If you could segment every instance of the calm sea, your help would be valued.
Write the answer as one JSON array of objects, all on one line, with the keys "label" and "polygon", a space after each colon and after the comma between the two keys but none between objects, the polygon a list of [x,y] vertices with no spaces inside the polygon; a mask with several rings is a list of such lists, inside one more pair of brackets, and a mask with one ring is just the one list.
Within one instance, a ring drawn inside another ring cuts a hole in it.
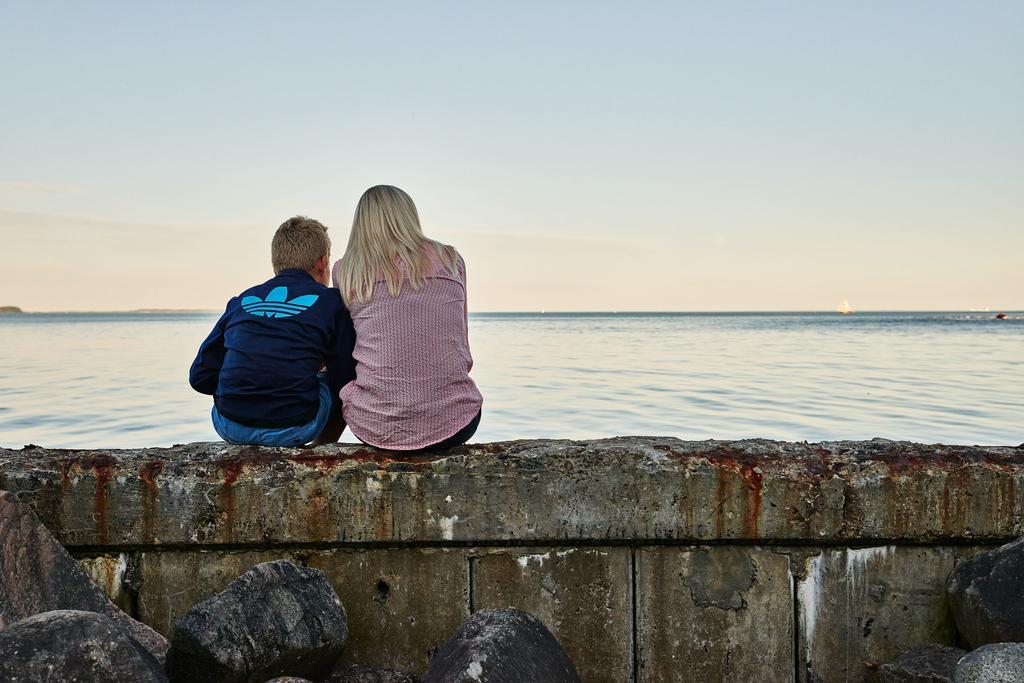
[{"label": "calm sea", "polygon": [[[995,320],[992,313],[884,313],[851,314],[727,314],[471,314],[471,345],[475,360],[474,376],[486,400],[477,441],[544,437],[589,438],[619,435],[672,435],[688,439],[761,437],[790,440],[859,439],[875,437],[949,443],[1017,445],[1024,439],[1024,313],[1009,313],[1009,320]],[[209,423],[210,398],[193,393],[186,380],[189,364],[217,315],[204,313],[3,314],[0,323],[0,446],[17,447],[31,443],[52,447],[125,447],[158,446],[217,438]]]}]

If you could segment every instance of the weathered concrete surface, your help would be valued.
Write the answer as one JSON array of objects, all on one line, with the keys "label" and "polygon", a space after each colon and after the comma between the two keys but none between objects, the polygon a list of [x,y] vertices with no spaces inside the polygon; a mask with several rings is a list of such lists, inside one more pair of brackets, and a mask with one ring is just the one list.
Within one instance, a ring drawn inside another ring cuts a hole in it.
[{"label": "weathered concrete surface", "polygon": [[588,441],[521,441],[465,446],[444,455],[412,456],[341,444],[307,449],[277,449],[201,443],[164,449],[69,451],[40,449],[0,450],[0,487],[21,493],[65,546],[111,546],[159,544],[378,543],[516,542],[523,545],[561,541],[769,540],[819,542],[868,541],[1008,540],[1024,533],[1024,496],[1015,495],[1024,481],[1024,448],[925,445],[877,440],[864,442],[792,443],[761,440],[687,442],[672,438],[633,437]]},{"label": "weathered concrete surface", "polygon": [[440,646],[469,614],[469,562],[463,550],[425,549],[374,549],[363,551],[336,550],[311,553],[308,558],[309,566],[322,570],[346,606],[350,635],[339,663],[385,668],[396,668],[422,675]]},{"label": "weathered concrete surface", "polygon": [[792,681],[794,677],[792,584],[787,556],[770,550],[747,547],[712,546],[697,548],[646,548],[636,551],[637,648],[638,676],[639,681]]},{"label": "weathered concrete surface", "polygon": [[[554,574],[529,561],[519,568],[518,554],[609,551],[609,559],[632,552],[635,570],[623,587],[609,564],[605,596],[617,604],[623,594],[635,599],[638,623],[625,643],[630,653],[618,667],[639,661],[638,679],[672,667],[673,640],[640,643],[641,623],[659,619],[660,601],[694,602],[680,586],[651,588],[653,558],[705,552],[703,542],[723,551],[787,555],[801,590],[790,612],[815,623],[810,641],[800,628],[798,667],[804,681],[817,670],[855,678],[864,661],[878,663],[951,630],[948,612],[938,606],[942,574],[974,544],[996,545],[1024,535],[1024,496],[1016,496],[1024,471],[1024,447],[929,446],[880,440],[813,444],[756,440],[689,442],[668,438],[633,437],[592,441],[523,441],[465,446],[442,455],[414,456],[343,444],[309,449],[273,449],[200,443],[166,449],[63,451],[34,448],[0,451],[0,487],[17,491],[119,606],[166,634],[189,607],[216,593],[256,563],[282,558],[322,568],[345,603],[353,630],[344,655],[357,665],[402,668],[422,674],[435,650],[470,612],[471,565],[479,583],[472,592],[479,609],[493,592],[555,613],[556,602],[545,603]],[[777,574],[773,568],[749,589],[766,603],[793,596],[788,582],[773,582],[774,597],[761,596],[760,580]],[[723,617],[707,638],[722,643],[746,627]],[[791,650],[795,633],[772,622],[773,648]],[[896,637],[903,606],[918,625]],[[581,662],[584,669],[607,653],[595,645]],[[894,547],[894,551],[846,550],[848,545]],[[502,579],[513,561],[522,583]],[[877,565],[880,577],[845,570]],[[562,610],[574,600],[558,585]],[[709,603],[700,612],[734,611]],[[722,649],[695,653],[709,659]],[[603,609],[598,598],[585,608]]]},{"label": "weathered concrete surface", "polygon": [[871,666],[891,660],[911,648],[932,644],[954,645],[955,629],[945,594],[945,583],[958,555],[979,552],[976,548],[875,546],[858,549],[827,549],[808,557],[797,589],[801,675],[802,681],[862,681]]},{"label": "weathered concrete surface", "polygon": [[132,556],[126,553],[115,553],[76,559],[79,565],[93,583],[100,587],[107,596],[115,605],[126,613],[131,614],[134,607],[134,598],[132,591],[138,588],[131,583],[138,578],[132,575],[132,568],[129,564],[132,560]]},{"label": "weathered concrete surface", "polygon": [[526,549],[519,548],[482,551],[471,561],[474,609],[515,607],[529,612],[541,620],[555,636],[573,661],[582,681],[631,681],[633,668],[632,644],[631,551],[627,548],[597,548]]}]

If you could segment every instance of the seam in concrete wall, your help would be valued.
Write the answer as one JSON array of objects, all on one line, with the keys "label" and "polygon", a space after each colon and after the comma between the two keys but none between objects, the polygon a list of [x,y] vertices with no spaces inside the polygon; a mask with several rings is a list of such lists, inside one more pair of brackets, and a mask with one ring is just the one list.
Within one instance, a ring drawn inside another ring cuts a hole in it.
[{"label": "seam in concrete wall", "polygon": [[130,614],[137,619],[140,612],[139,600],[141,585],[141,559],[139,553],[129,553],[128,558],[130,575],[132,579],[128,588],[130,599],[131,610]]},{"label": "seam in concrete wall", "polygon": [[71,545],[66,547],[78,557],[149,552],[211,551],[222,552],[251,551],[312,551],[336,550],[465,549],[486,548],[493,549],[530,547],[543,548],[629,548],[674,547],[687,548],[695,546],[800,549],[811,551],[845,548],[856,551],[885,546],[930,548],[937,546],[971,548],[981,546],[999,546],[1017,539],[1020,535],[909,541],[905,539],[882,538],[863,541],[824,540],[819,541],[774,539],[720,539],[710,540],[698,538],[660,539],[645,540],[639,547],[635,540],[554,538],[538,540],[530,539],[506,539],[482,541],[393,541],[367,542],[300,542],[224,543],[194,544],[172,543],[156,545],[142,544]]},{"label": "seam in concrete wall", "polygon": [[631,679],[632,683],[636,683],[639,679],[639,655],[637,646],[638,640],[637,587],[636,552],[636,546],[630,548],[630,580],[631,624],[630,635],[631,639],[630,648],[632,655],[632,674]]},{"label": "seam in concrete wall", "polygon": [[475,605],[474,594],[475,562],[476,558],[471,555],[467,558],[468,566],[468,610],[471,615],[476,612]]},{"label": "seam in concrete wall", "polygon": [[794,643],[792,654],[793,658],[793,683],[797,683],[800,679],[801,675],[801,655],[799,646],[801,635],[799,619],[799,615],[800,605],[796,589],[796,578],[793,569],[793,558],[790,557],[789,583],[792,605],[791,620]]}]

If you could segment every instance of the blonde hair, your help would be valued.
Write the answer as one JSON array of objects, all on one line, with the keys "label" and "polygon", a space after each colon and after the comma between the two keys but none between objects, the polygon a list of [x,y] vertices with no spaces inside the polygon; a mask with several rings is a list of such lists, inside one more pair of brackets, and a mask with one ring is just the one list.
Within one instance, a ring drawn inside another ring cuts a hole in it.
[{"label": "blonde hair", "polygon": [[340,262],[336,275],[337,283],[346,304],[350,305],[354,299],[365,304],[372,298],[376,282],[383,278],[392,297],[399,296],[406,276],[412,289],[418,289],[426,277],[432,276],[433,264],[427,248],[432,247],[443,266],[452,274],[456,273],[458,256],[454,248],[426,238],[421,229],[418,213],[411,197],[399,188],[386,185],[377,185],[364,192],[357,205],[346,251]]},{"label": "blonde hair", "polygon": [[330,253],[331,242],[325,226],[316,220],[302,216],[296,216],[289,219],[279,226],[273,238],[271,248],[272,265],[276,275],[285,269],[293,268],[309,271],[313,269],[320,258]]}]

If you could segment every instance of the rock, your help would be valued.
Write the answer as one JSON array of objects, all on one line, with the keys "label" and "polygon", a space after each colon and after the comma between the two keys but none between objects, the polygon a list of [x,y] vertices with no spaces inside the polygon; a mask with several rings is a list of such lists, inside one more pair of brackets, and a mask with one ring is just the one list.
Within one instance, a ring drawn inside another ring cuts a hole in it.
[{"label": "rock", "polygon": [[443,645],[435,656],[424,679],[424,683],[474,682],[481,683],[507,683],[523,681],[544,681],[548,683],[579,683],[580,679],[573,664],[557,640],[540,620],[528,613],[517,609],[480,610],[469,617]]},{"label": "rock", "polygon": [[349,666],[335,671],[324,683],[418,683],[418,679],[412,674],[404,671],[392,669],[379,669],[354,666]]},{"label": "rock", "polygon": [[56,610],[34,615],[10,624],[0,631],[0,681],[17,681],[21,683],[34,683],[72,681],[120,681],[138,683],[166,682],[167,678],[160,663],[150,652],[124,633],[123,629],[108,617],[94,612],[73,610]]},{"label": "rock", "polygon": [[278,676],[294,676],[317,680],[326,678],[340,655],[347,636],[347,618],[340,600],[320,570],[300,567],[288,561],[279,560],[260,564],[241,575],[221,593],[197,605],[177,622],[167,657],[167,671],[172,681],[233,683],[246,681],[263,681]]},{"label": "rock", "polygon": [[922,683],[952,683],[954,670],[961,657],[966,654],[966,650],[946,645],[927,645],[906,651],[890,662],[880,666],[874,679],[878,683],[895,683],[899,682]]},{"label": "rock", "polygon": [[264,683],[314,683],[308,679],[304,678],[289,676],[284,676],[271,679]]},{"label": "rock", "polygon": [[955,670],[953,683],[1018,683],[1024,680],[1024,643],[1013,642],[985,645],[969,653],[960,660]]},{"label": "rock", "polygon": [[0,628],[33,615],[58,610],[80,610],[104,614],[123,631],[162,662],[168,647],[168,641],[157,632],[121,611],[91,579],[42,524],[31,508],[9,492],[0,490]]},{"label": "rock", "polygon": [[965,561],[952,572],[947,582],[947,592],[956,626],[962,637],[974,648],[989,643],[1024,641],[1024,601],[1020,589],[1024,582],[1024,537],[996,549],[979,554]]}]

